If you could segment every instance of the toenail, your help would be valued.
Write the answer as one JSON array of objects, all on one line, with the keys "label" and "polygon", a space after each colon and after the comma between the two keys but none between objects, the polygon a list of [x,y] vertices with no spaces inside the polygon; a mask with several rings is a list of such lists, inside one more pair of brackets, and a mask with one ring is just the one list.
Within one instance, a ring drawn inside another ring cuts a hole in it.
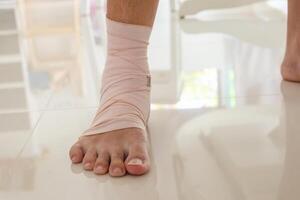
[{"label": "toenail", "polygon": [[84,165],[85,168],[90,168],[91,167],[91,163],[87,163],[85,164]]},{"label": "toenail", "polygon": [[123,172],[121,168],[116,168],[113,170],[113,174],[122,174]]},{"label": "toenail", "polygon": [[96,167],[95,170],[97,172],[104,172],[105,170],[106,169],[102,166],[100,165]]},{"label": "toenail", "polygon": [[140,159],[136,158],[131,160],[128,162],[128,165],[142,165],[143,163],[144,162]]},{"label": "toenail", "polygon": [[77,160],[76,157],[77,156],[74,156],[70,159],[74,162]]}]

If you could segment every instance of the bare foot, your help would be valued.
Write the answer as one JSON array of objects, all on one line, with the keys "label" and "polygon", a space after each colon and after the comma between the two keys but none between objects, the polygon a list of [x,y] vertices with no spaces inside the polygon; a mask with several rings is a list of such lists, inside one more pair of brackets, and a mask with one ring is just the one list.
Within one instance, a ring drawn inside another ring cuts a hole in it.
[{"label": "bare foot", "polygon": [[147,135],[141,129],[135,128],[128,128],[126,129],[117,130],[101,134],[81,137],[70,149],[70,158],[74,164],[83,163],[83,168],[88,171],[92,171],[98,175],[103,175],[108,173],[112,176],[117,177],[123,176],[127,173],[133,175],[142,175],[148,172],[150,167],[150,163],[147,145]]},{"label": "bare foot", "polygon": [[281,73],[284,80],[294,82],[300,82],[300,56],[298,55],[292,55],[296,53],[292,52],[288,55],[286,55],[282,65],[281,68]]},{"label": "bare foot", "polygon": [[300,49],[300,25],[299,27],[300,16],[299,12],[300,6],[299,0],[289,0],[288,3],[288,11],[287,32],[287,40],[286,44],[287,44],[285,56],[281,69],[281,73],[284,80],[289,81],[296,82],[300,82],[300,53],[299,55]]}]

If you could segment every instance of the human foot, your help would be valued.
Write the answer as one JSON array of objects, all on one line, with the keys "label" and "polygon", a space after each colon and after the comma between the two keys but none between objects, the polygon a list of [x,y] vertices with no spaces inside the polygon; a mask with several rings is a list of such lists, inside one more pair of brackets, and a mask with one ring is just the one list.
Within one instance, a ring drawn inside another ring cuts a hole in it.
[{"label": "human foot", "polygon": [[290,43],[287,48],[285,57],[281,67],[281,73],[284,80],[289,81],[296,82],[300,82],[300,53],[299,55],[300,49],[299,42],[295,41],[288,41],[288,43]]},{"label": "human foot", "polygon": [[142,175],[148,172],[150,168],[150,163],[147,145],[147,136],[145,132],[138,128],[129,128],[112,131],[102,134],[81,137],[70,149],[70,158],[74,164],[82,163],[85,170],[93,172],[98,175],[108,174],[114,177],[118,177],[126,175],[127,173],[133,175]]},{"label": "human foot", "polygon": [[296,30],[289,29],[288,31],[288,35],[286,51],[284,59],[281,68],[281,73],[284,80],[289,81],[296,82],[300,82],[300,36],[300,32]]},{"label": "human foot", "polygon": [[287,44],[285,56],[283,63],[281,67],[281,73],[284,80],[289,81],[296,82],[300,82],[300,53],[299,55],[300,49],[300,32],[299,25],[300,17],[299,12],[300,4],[298,0],[289,0],[288,3],[288,7],[287,40]]},{"label": "human foot", "polygon": [[148,43],[151,31],[151,27],[128,24],[121,23],[107,19],[107,35],[108,39],[107,50],[107,59],[105,68],[103,72],[100,102],[99,108],[92,123],[79,140],[70,150],[70,157],[74,163],[78,163],[83,162],[84,169],[89,170],[93,170],[97,174],[106,174],[108,171],[111,176],[122,176],[128,173],[134,175],[141,175],[146,173],[149,169],[149,158],[146,145],[147,141],[147,134],[146,128],[150,113],[150,102],[151,78],[148,65],[147,54]]},{"label": "human foot", "polygon": [[284,80],[294,82],[300,82],[300,55],[298,59],[299,60],[295,60],[295,58],[289,58],[284,61],[281,67],[281,73]]}]

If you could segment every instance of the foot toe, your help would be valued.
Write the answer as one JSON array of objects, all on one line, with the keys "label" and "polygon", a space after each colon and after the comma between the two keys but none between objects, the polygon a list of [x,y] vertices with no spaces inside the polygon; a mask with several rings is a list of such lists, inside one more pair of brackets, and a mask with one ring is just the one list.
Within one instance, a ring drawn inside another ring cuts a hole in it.
[{"label": "foot toe", "polygon": [[132,175],[142,175],[148,172],[150,168],[149,156],[148,153],[146,145],[138,144],[134,145],[132,145],[129,150],[129,154],[125,162],[127,172]]},{"label": "foot toe", "polygon": [[126,174],[126,171],[124,163],[124,153],[112,153],[111,156],[111,160],[109,170],[109,174],[114,177],[118,177],[123,176]]},{"label": "foot toe", "polygon": [[83,167],[84,169],[90,171],[88,170],[93,170],[97,157],[97,151],[91,148],[92,149],[87,150],[87,151],[83,159]]},{"label": "foot toe", "polygon": [[70,150],[69,154],[70,158],[73,163],[81,163],[84,155],[82,148],[79,143],[77,143],[73,145]]},{"label": "foot toe", "polygon": [[98,156],[98,157],[95,164],[94,169],[94,173],[98,175],[103,175],[107,173],[108,172],[109,162],[109,154],[105,152],[100,153],[99,151]]}]

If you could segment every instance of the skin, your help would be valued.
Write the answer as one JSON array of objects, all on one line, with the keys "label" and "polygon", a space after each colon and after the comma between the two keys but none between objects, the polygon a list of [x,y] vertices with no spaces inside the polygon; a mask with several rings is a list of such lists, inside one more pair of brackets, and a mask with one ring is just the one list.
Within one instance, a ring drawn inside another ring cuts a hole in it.
[{"label": "skin", "polygon": [[[147,134],[139,128],[128,128],[126,129],[112,131],[102,134],[81,137],[71,148],[69,153],[71,161],[75,164],[82,163],[85,170],[93,172],[98,175],[108,174],[114,177],[119,177],[127,174],[136,175],[142,175],[148,172],[150,168],[150,162],[147,144],[148,144]],[[108,0],[107,5],[107,17],[112,20],[124,23],[140,25],[152,27],[155,17],[158,4],[158,0]]]},{"label": "skin", "polygon": [[284,60],[281,69],[281,73],[284,80],[295,82],[300,82],[300,58],[299,54],[300,48],[300,11],[299,13],[300,7],[300,1],[298,0],[289,0],[288,3],[288,21],[287,42],[286,51]]}]

